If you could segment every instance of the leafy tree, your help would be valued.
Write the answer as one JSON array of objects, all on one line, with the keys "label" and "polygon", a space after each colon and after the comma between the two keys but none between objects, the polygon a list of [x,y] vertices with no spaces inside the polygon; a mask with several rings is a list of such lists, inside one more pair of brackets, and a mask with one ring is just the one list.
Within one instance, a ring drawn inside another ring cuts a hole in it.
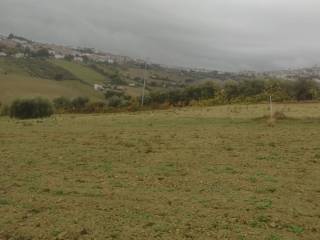
[{"label": "leafy tree", "polygon": [[260,80],[244,80],[239,82],[239,91],[242,96],[247,97],[254,96],[260,94],[264,92],[264,81]]},{"label": "leafy tree", "polygon": [[234,81],[227,81],[224,86],[224,92],[226,100],[229,102],[233,99],[237,98],[240,94],[240,91],[238,82]]},{"label": "leafy tree", "polygon": [[74,56],[70,55],[67,55],[63,58],[68,61],[73,61],[74,60]]},{"label": "leafy tree", "polygon": [[36,99],[31,99],[15,100],[10,107],[10,116],[13,118],[25,119],[36,118],[42,118],[51,116],[53,113],[53,109],[52,104],[48,101],[50,100],[39,98],[34,98]]},{"label": "leafy tree", "polygon": [[119,96],[119,97],[124,95],[124,93],[120,91],[112,90],[107,90],[105,93],[105,98],[108,99],[113,96]]},{"label": "leafy tree", "polygon": [[315,81],[307,79],[301,78],[300,79],[296,81],[294,85],[294,89],[295,97],[298,101],[311,100],[315,99],[319,91],[319,88]]},{"label": "leafy tree", "polygon": [[40,58],[49,58],[50,56],[48,49],[43,48],[32,54],[33,55],[33,57]]},{"label": "leafy tree", "polygon": [[88,63],[89,61],[89,57],[85,55],[81,58],[83,58],[84,63]]},{"label": "leafy tree", "polygon": [[108,99],[108,106],[113,107],[120,107],[122,104],[123,99],[120,97],[115,95],[111,97]]},{"label": "leafy tree", "polygon": [[94,103],[89,103],[86,107],[86,112],[91,113],[100,113],[105,111],[106,105],[104,102],[92,102]]},{"label": "leafy tree", "polygon": [[79,97],[72,99],[71,104],[71,105],[73,109],[74,110],[79,111],[83,110],[86,106],[88,104],[89,100],[87,97]]},{"label": "leafy tree", "polygon": [[58,81],[59,81],[64,79],[64,75],[60,73],[56,73],[58,74],[55,74],[54,79]]},{"label": "leafy tree", "polygon": [[123,80],[119,72],[120,71],[116,71],[116,72],[110,75],[111,83],[115,85],[127,85],[126,81]]},{"label": "leafy tree", "polygon": [[68,110],[70,109],[72,105],[70,99],[69,99],[65,97],[57,97],[59,98],[55,98],[53,101],[54,108],[57,110]]}]

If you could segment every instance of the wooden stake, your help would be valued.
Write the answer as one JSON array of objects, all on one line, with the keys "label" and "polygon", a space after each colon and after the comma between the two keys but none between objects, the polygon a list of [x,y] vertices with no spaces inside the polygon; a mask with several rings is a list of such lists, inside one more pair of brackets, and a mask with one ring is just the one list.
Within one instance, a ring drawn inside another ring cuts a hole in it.
[{"label": "wooden stake", "polygon": [[273,107],[272,100],[272,96],[270,96],[270,119],[274,118],[273,117]]}]

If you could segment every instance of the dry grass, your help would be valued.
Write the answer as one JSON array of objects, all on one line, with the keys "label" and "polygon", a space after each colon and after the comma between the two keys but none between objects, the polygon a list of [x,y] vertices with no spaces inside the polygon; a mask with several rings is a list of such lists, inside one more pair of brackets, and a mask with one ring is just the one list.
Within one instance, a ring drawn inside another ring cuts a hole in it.
[{"label": "dry grass", "polygon": [[[287,120],[276,122],[273,128],[268,128],[266,122],[251,120],[267,113],[267,106],[261,105],[247,106],[231,106],[207,108],[189,108],[178,110],[147,112],[131,114],[88,115],[63,115],[44,120],[15,121],[0,117],[0,239],[237,239],[320,239],[320,186],[320,126],[317,121]],[[288,116],[298,118],[309,117],[318,118],[320,114],[320,104],[282,105],[275,106]]]}]

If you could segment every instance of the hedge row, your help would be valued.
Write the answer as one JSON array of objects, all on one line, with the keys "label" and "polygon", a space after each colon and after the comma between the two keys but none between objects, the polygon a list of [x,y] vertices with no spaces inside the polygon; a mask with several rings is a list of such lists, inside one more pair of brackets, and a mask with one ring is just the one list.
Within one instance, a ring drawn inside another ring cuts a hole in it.
[{"label": "hedge row", "polygon": [[40,98],[37,98],[33,99],[23,99],[15,100],[11,105],[9,108],[9,113],[10,117],[14,118],[23,119],[39,118],[50,117],[54,112],[53,107],[50,101],[46,99]]},{"label": "hedge row", "polygon": [[71,99],[64,97],[58,97],[51,102],[47,99],[42,98],[24,99],[18,99],[14,101],[11,105],[0,105],[0,115],[6,116],[10,116],[11,118],[24,119],[42,118],[49,117],[54,113],[99,113],[120,111],[127,110],[131,111],[137,109],[139,105],[131,103],[130,106],[111,106],[110,101],[102,102],[90,102],[87,97],[79,97]]}]

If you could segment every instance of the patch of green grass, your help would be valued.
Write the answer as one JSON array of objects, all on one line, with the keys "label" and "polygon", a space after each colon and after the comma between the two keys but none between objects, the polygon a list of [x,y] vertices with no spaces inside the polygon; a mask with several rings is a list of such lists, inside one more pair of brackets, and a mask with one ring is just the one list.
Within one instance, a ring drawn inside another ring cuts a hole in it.
[{"label": "patch of green grass", "polygon": [[275,234],[272,234],[265,239],[267,240],[281,240],[282,238]]},{"label": "patch of green grass", "polygon": [[256,204],[256,208],[260,210],[262,210],[267,209],[272,207],[272,201],[269,199],[262,199],[264,200],[257,201]]},{"label": "patch of green grass", "polygon": [[251,176],[250,178],[249,176],[249,181],[253,183],[256,183],[258,181],[257,177],[253,176]]},{"label": "patch of green grass", "polygon": [[238,236],[238,240],[247,240],[247,237],[243,235],[239,235],[241,236]]},{"label": "patch of green grass", "polygon": [[263,179],[268,182],[277,183],[278,182],[276,178],[272,176],[266,175],[266,177],[265,175]]},{"label": "patch of green grass", "polygon": [[258,194],[265,193],[275,193],[277,191],[276,187],[269,186],[271,187],[260,187],[256,189],[256,193],[260,193]]},{"label": "patch of green grass", "polygon": [[103,163],[100,167],[102,168],[104,172],[108,173],[112,172],[112,162],[110,161],[107,161],[103,162]]},{"label": "patch of green grass", "polygon": [[43,97],[47,98],[51,100],[55,98],[60,96],[64,96],[70,98],[81,96],[85,96],[95,101],[104,99],[104,95],[94,90],[93,87],[76,80],[72,80],[54,81],[56,80],[38,78],[27,76],[15,74],[7,75],[2,75],[0,72],[0,102],[8,104],[18,98],[26,98]]},{"label": "patch of green grass", "polygon": [[162,163],[157,166],[154,170],[156,174],[161,175],[169,176],[176,173],[177,171],[177,169],[174,163],[173,163],[167,162],[169,163]]},{"label": "patch of green grass", "polygon": [[0,198],[0,205],[9,205],[9,201],[6,199],[4,199]]},{"label": "patch of green grass", "polygon": [[268,216],[260,215],[259,217],[258,215],[257,221],[259,221],[261,223],[267,223],[271,220],[270,219]]},{"label": "patch of green grass", "polygon": [[262,215],[259,216],[253,220],[250,221],[249,224],[251,227],[256,228],[261,228],[265,227],[268,222],[270,221],[269,217]]},{"label": "patch of green grass", "polygon": [[64,194],[66,193],[62,190],[58,190],[54,192],[55,195],[60,196],[66,195]]},{"label": "patch of green grass", "polygon": [[224,168],[224,171],[227,173],[233,174],[237,174],[237,171],[233,168],[234,167],[228,166]]},{"label": "patch of green grass", "polygon": [[304,228],[296,225],[291,225],[289,226],[288,227],[288,231],[292,232],[296,234],[302,234],[304,232]]},{"label": "patch of green grass", "polygon": [[91,68],[82,64],[74,62],[72,62],[64,60],[52,60],[52,63],[56,65],[65,69],[70,72],[78,78],[92,85],[96,83],[96,84],[100,84],[104,83],[105,79],[105,77]]},{"label": "patch of green grass", "polygon": [[320,159],[320,153],[316,153],[318,154],[315,154],[315,159]]},{"label": "patch of green grass", "polygon": [[60,230],[53,230],[51,233],[51,234],[53,237],[57,237],[61,232]]},{"label": "patch of green grass", "polygon": [[32,77],[47,79],[57,80],[61,81],[62,80],[78,80],[78,78],[70,72],[62,67],[53,64],[49,61],[41,59],[34,59],[32,58],[28,59],[20,58],[22,59],[10,58],[0,58],[0,69],[8,74],[16,74],[18,73]]}]

